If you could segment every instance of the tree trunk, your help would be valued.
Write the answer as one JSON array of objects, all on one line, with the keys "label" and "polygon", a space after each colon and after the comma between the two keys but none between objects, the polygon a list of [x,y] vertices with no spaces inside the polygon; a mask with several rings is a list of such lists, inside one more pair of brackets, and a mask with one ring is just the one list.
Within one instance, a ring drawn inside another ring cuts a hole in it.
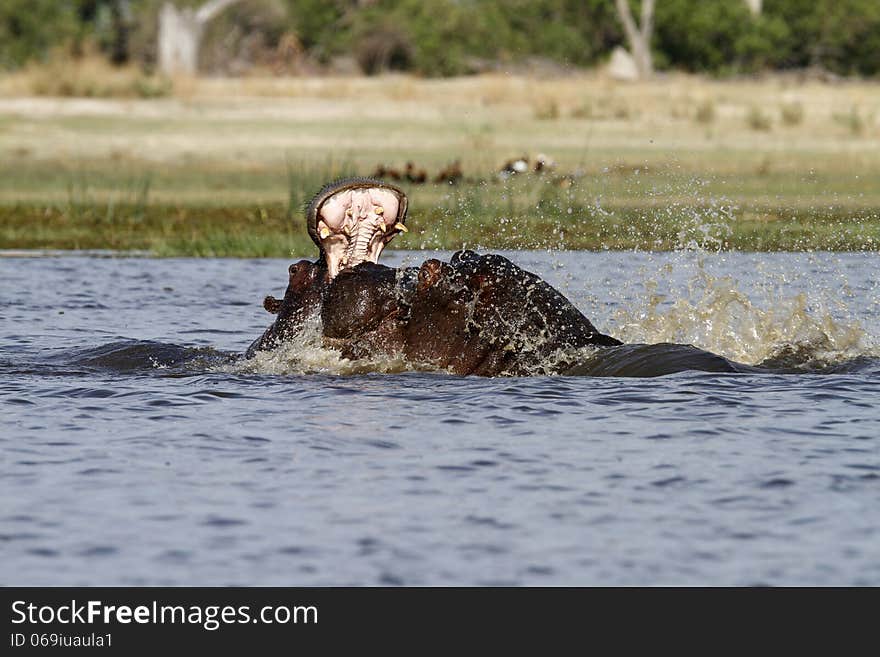
[{"label": "tree trunk", "polygon": [[641,7],[641,26],[637,25],[632,15],[628,0],[616,0],[616,6],[628,40],[635,63],[641,78],[649,78],[653,73],[653,63],[651,45],[655,0],[643,0]]},{"label": "tree trunk", "polygon": [[170,2],[166,2],[161,8],[159,15],[158,51],[159,68],[164,73],[170,75],[181,73],[193,76],[197,71],[198,49],[202,31],[202,27],[196,18],[195,12],[190,8],[179,10]]},{"label": "tree trunk", "polygon": [[158,51],[159,68],[163,73],[171,75],[178,74],[195,75],[198,67],[198,54],[201,38],[206,24],[227,7],[240,0],[210,0],[197,9],[187,8],[179,9],[171,2],[164,2],[159,14]]},{"label": "tree trunk", "polygon": [[762,12],[762,0],[745,0],[748,7],[752,14],[756,16],[760,15]]}]

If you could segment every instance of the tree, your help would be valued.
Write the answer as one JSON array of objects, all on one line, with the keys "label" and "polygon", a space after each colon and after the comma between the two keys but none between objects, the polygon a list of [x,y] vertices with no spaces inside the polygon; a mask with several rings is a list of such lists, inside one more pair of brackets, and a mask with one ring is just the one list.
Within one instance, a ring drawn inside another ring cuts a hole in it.
[{"label": "tree", "polygon": [[76,13],[69,3],[60,3],[55,0],[0,0],[0,71],[17,68],[30,60],[47,58],[52,48],[66,46],[75,39],[77,30]]},{"label": "tree", "polygon": [[199,44],[206,24],[225,9],[240,0],[210,0],[197,9],[189,8],[179,9],[170,1],[163,4],[159,14],[158,57],[160,70],[167,74],[182,73],[192,75],[197,72]]},{"label": "tree", "polygon": [[640,78],[649,78],[653,73],[653,62],[651,50],[651,41],[653,29],[653,21],[655,0],[642,0],[641,7],[641,24],[637,25],[631,13],[628,0],[615,0],[620,20],[623,25]]},{"label": "tree", "polygon": [[762,0],[745,0],[746,3],[751,13],[756,16],[760,15],[762,12]]}]

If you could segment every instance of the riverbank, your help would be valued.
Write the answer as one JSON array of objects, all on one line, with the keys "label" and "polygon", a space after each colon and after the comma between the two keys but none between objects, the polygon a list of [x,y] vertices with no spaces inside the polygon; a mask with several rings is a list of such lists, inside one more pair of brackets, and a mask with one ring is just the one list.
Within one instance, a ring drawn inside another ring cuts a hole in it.
[{"label": "riverbank", "polygon": [[[880,249],[880,224],[875,210],[803,210],[780,217],[773,208],[744,210],[724,205],[678,205],[673,207],[569,206],[540,203],[537,212],[480,206],[473,200],[487,192],[473,194],[454,192],[442,207],[415,207],[409,222],[413,229],[393,242],[395,249],[456,249],[464,247],[481,249],[672,250],[687,248],[751,251],[863,251]],[[0,208],[0,243],[3,249],[56,249],[138,251],[160,256],[287,257],[314,255],[315,249],[298,214],[292,218],[286,205],[277,204],[232,207],[151,205],[143,207],[124,205],[85,207],[23,205]]]},{"label": "riverbank", "polygon": [[[374,78],[206,79],[175,85],[175,98],[133,101],[0,97],[0,249],[143,249],[162,255],[284,256],[313,250],[300,223],[302,205],[326,180],[345,175],[369,175],[381,164],[402,170],[408,160],[431,176],[458,159],[466,179],[457,185],[402,183],[411,199],[411,234],[395,241],[395,248],[457,248],[465,244],[487,248],[672,249],[695,243],[742,250],[876,250],[880,241],[880,86],[864,83],[826,84],[783,78],[723,82],[677,75],[641,84],[620,84],[596,74],[543,80],[503,75],[430,81],[398,76]],[[511,158],[547,153],[557,164],[552,171],[500,180],[496,170]]]}]

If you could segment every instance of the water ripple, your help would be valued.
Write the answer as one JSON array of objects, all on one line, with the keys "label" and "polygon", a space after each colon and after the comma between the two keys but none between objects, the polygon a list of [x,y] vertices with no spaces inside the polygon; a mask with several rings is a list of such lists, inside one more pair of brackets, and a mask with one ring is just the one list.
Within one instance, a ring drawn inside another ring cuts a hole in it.
[{"label": "water ripple", "polygon": [[[833,362],[787,358],[788,373],[681,372],[657,378],[564,376],[488,380],[421,371],[298,374],[236,371],[237,357],[267,321],[258,304],[287,266],[281,261],[36,258],[0,262],[0,275],[9,289],[0,318],[0,500],[0,543],[4,548],[0,577],[4,584],[212,585],[653,584],[880,584],[876,547],[880,532],[880,426],[876,403],[880,364],[870,348]],[[547,254],[526,254],[535,269],[579,299],[598,279],[618,281],[607,303],[638,305],[643,276],[630,273],[670,254],[555,254],[566,266],[554,270]],[[868,260],[860,256],[830,255],[763,254],[806,292],[837,289],[838,277],[845,276],[865,312],[853,318],[868,336],[880,335]],[[724,269],[759,292],[766,283],[751,254],[728,254]],[[53,289],[66,313],[46,320],[39,291]],[[613,310],[599,307],[589,313],[599,326],[614,326]],[[823,278],[807,277],[809,258],[819,261]]]}]

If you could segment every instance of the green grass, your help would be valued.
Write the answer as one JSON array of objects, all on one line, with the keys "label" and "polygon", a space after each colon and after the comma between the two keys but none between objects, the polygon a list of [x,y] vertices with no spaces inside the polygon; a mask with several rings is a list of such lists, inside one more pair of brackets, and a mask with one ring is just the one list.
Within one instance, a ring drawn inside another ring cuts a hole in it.
[{"label": "green grass", "polygon": [[[410,233],[395,240],[395,249],[456,249],[465,246],[488,249],[623,249],[666,250],[689,248],[755,250],[875,250],[880,248],[880,212],[872,206],[788,206],[740,203],[707,193],[703,186],[684,187],[677,195],[604,195],[589,178],[564,189],[550,179],[531,179],[503,183],[485,182],[454,187],[428,186],[411,189]],[[74,187],[67,201],[53,204],[27,203],[0,206],[0,244],[7,249],[90,249],[145,250],[161,256],[295,257],[314,254],[315,248],[307,236],[301,209],[326,177],[326,171],[307,173],[291,167],[287,201],[239,204],[173,204],[149,201],[150,178],[132,185],[119,198],[101,201]]]}]

